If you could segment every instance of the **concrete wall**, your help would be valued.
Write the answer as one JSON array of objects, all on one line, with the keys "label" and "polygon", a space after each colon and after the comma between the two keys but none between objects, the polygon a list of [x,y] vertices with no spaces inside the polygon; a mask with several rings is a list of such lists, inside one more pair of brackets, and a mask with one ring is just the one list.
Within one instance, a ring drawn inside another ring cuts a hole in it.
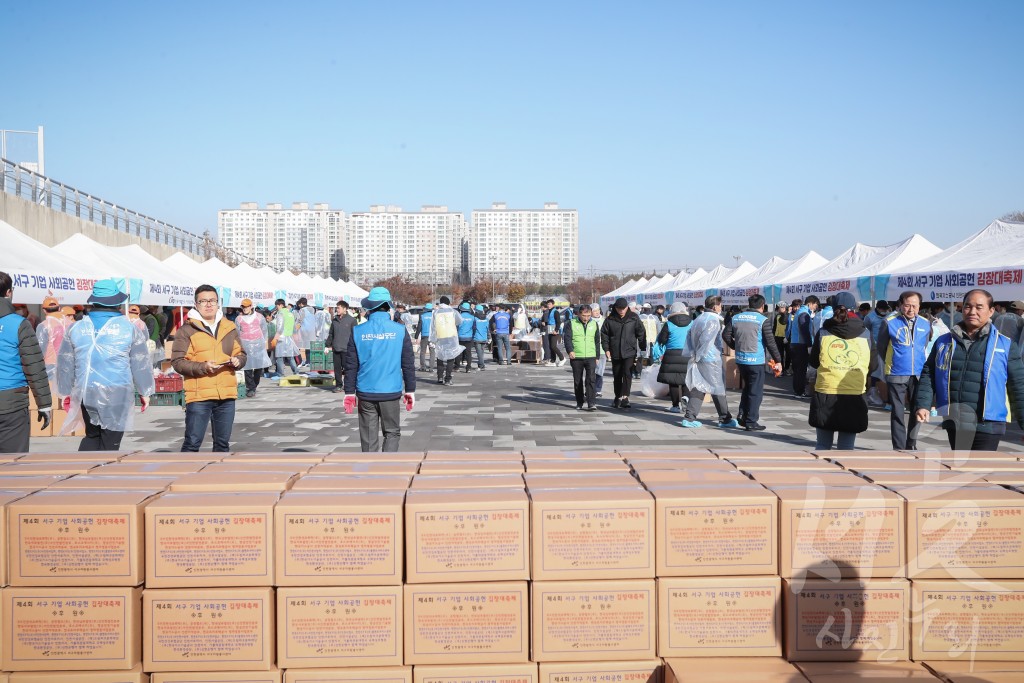
[{"label": "concrete wall", "polygon": [[[138,244],[150,254],[162,260],[180,251],[172,247],[132,235],[39,205],[5,192],[0,192],[0,219],[36,240],[48,246],[53,246],[76,234],[82,234],[102,244],[115,247]],[[198,261],[202,259],[186,253]]]}]

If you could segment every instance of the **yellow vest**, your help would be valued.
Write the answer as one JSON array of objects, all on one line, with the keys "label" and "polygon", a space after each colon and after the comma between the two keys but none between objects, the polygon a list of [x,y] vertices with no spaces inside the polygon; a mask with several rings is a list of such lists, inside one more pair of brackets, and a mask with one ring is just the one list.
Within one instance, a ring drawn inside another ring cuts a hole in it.
[{"label": "yellow vest", "polygon": [[775,317],[776,321],[775,325],[774,334],[775,337],[781,338],[785,337],[786,323],[784,317],[780,318],[776,312]]},{"label": "yellow vest", "polygon": [[849,339],[843,339],[822,330],[820,341],[819,367],[814,391],[831,395],[863,395],[866,390],[866,379],[869,371],[871,348],[867,329],[864,335]]}]

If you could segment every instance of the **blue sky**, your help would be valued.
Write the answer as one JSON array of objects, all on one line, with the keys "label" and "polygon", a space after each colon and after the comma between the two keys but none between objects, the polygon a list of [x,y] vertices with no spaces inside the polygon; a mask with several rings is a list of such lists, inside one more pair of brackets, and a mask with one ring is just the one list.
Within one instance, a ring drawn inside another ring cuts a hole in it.
[{"label": "blue sky", "polygon": [[758,265],[774,254],[793,259],[811,247],[830,258],[856,241],[886,245],[917,232],[946,247],[1010,210],[1024,210],[1024,59],[1017,46],[1024,2],[866,1],[852,2],[303,2],[49,3],[44,13],[30,3],[7,3],[0,11],[5,67],[0,99],[0,129],[46,127],[48,176],[191,230],[215,229],[217,210],[248,202],[324,201],[347,211],[365,211],[370,204],[444,204],[467,213],[497,201],[530,208],[551,200],[580,211],[581,269],[660,269],[730,262],[736,253]]}]

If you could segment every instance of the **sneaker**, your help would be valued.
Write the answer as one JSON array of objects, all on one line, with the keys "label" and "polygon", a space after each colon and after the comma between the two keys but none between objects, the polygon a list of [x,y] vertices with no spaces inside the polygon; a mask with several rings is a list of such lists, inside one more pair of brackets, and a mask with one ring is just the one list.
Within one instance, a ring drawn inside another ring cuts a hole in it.
[{"label": "sneaker", "polygon": [[343,388],[339,387],[335,387],[332,391],[332,393],[344,393],[344,392]]},{"label": "sneaker", "polygon": [[627,398],[626,400],[621,401],[618,407],[622,410],[627,411],[631,410],[631,406]]},{"label": "sneaker", "polygon": [[738,428],[739,424],[737,420],[733,418],[729,419],[724,421],[719,421],[718,425],[720,429],[721,428]]},{"label": "sneaker", "polygon": [[581,404],[577,404],[575,409],[578,411],[582,411],[583,409],[583,405]]},{"label": "sneaker", "polygon": [[696,420],[687,420],[685,419],[680,422],[681,426],[685,428],[689,428],[693,429],[702,427],[702,423]]},{"label": "sneaker", "polygon": [[619,398],[615,398],[613,402],[613,407],[617,409],[620,408],[620,400]]},{"label": "sneaker", "polygon": [[486,368],[484,366],[480,366],[478,369],[478,371],[485,371]]},{"label": "sneaker", "polygon": [[756,423],[749,423],[743,426],[745,430],[755,432],[767,430],[766,426]]},{"label": "sneaker", "polygon": [[250,398],[254,397],[256,392],[253,390],[247,390],[245,394],[246,398]]},{"label": "sneaker", "polygon": [[671,406],[668,408],[668,412],[677,414],[681,413],[681,407],[679,406]]},{"label": "sneaker", "polygon": [[439,385],[443,385],[446,384],[445,380],[441,379],[443,378],[439,378],[438,377],[437,382]]},{"label": "sneaker", "polygon": [[442,383],[446,386],[454,386],[454,382],[451,380],[447,380]]},{"label": "sneaker", "polygon": [[931,408],[930,413],[931,417],[937,417],[938,415],[937,409],[935,408]]},{"label": "sneaker", "polygon": [[603,392],[599,392],[596,392],[595,396],[598,398],[600,398],[603,396]]},{"label": "sneaker", "polygon": [[584,409],[589,412],[594,412],[598,409],[593,405],[589,405]]}]

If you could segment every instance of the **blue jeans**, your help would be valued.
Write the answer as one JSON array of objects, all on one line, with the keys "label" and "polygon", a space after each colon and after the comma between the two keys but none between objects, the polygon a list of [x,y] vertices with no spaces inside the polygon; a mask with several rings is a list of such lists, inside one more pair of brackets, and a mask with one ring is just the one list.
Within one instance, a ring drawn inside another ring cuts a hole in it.
[{"label": "blue jeans", "polygon": [[213,452],[228,452],[235,411],[235,399],[197,401],[186,404],[185,427],[185,436],[181,452],[197,452],[201,446],[206,434],[207,425],[212,424]]},{"label": "blue jeans", "polygon": [[291,370],[293,375],[297,373],[297,366],[293,356],[284,357],[278,356],[276,358],[276,367],[278,375],[284,376],[284,371],[285,363],[287,363]]},{"label": "blue jeans", "polygon": [[827,430],[816,428],[816,443],[815,450],[831,450],[833,447],[833,442],[837,433],[838,433],[838,441],[835,447],[839,450],[854,450],[855,446],[856,433],[852,432],[838,432]]},{"label": "blue jeans", "polygon": [[499,362],[504,363],[509,362],[511,357],[511,352],[510,335],[506,334],[494,334],[494,343],[496,343]]}]

